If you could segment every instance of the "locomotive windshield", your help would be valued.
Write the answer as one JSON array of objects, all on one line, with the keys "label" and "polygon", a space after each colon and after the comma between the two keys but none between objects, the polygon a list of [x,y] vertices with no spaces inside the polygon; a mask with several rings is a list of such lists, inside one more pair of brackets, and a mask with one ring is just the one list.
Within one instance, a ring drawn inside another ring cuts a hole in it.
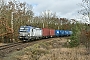
[{"label": "locomotive windshield", "polygon": [[21,27],[19,31],[20,32],[29,32],[30,30],[30,28],[28,27]]}]

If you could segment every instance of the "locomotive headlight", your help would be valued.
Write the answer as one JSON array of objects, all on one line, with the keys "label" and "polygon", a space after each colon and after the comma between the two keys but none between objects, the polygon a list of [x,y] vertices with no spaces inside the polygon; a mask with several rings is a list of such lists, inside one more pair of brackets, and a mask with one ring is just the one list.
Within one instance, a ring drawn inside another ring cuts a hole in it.
[{"label": "locomotive headlight", "polygon": [[30,36],[29,34],[28,36]]}]

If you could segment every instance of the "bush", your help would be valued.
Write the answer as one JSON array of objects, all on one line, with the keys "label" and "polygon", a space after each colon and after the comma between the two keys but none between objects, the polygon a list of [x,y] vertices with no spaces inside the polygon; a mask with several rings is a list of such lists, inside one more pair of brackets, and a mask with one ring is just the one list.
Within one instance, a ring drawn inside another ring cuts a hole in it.
[{"label": "bush", "polygon": [[76,23],[72,28],[73,33],[71,37],[70,36],[69,46],[72,47],[77,47],[80,43],[79,36],[80,32],[80,28],[78,27],[80,27],[78,23]]},{"label": "bush", "polygon": [[69,39],[71,39],[69,43],[70,47],[77,47],[79,44],[79,39],[78,41],[77,37],[73,36]]}]

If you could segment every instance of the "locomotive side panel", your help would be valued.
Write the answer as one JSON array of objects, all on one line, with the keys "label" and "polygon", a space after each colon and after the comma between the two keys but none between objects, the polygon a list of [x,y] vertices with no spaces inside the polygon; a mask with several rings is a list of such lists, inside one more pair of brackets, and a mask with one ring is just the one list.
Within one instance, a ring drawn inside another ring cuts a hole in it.
[{"label": "locomotive side panel", "polygon": [[35,38],[37,39],[42,38],[42,29],[38,28],[35,28]]}]

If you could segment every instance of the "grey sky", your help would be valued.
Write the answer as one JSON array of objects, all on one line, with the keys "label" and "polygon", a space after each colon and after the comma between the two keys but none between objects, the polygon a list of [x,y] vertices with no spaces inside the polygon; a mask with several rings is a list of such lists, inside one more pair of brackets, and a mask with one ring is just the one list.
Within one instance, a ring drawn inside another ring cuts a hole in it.
[{"label": "grey sky", "polygon": [[81,7],[77,4],[81,3],[82,0],[19,0],[17,1],[25,2],[29,4],[33,5],[33,10],[36,16],[37,15],[38,15],[42,12],[46,10],[51,10],[52,12],[56,12],[56,14],[60,17],[69,18],[69,19],[73,18],[77,19],[79,15],[77,14],[79,13],[77,13],[80,8]]}]

